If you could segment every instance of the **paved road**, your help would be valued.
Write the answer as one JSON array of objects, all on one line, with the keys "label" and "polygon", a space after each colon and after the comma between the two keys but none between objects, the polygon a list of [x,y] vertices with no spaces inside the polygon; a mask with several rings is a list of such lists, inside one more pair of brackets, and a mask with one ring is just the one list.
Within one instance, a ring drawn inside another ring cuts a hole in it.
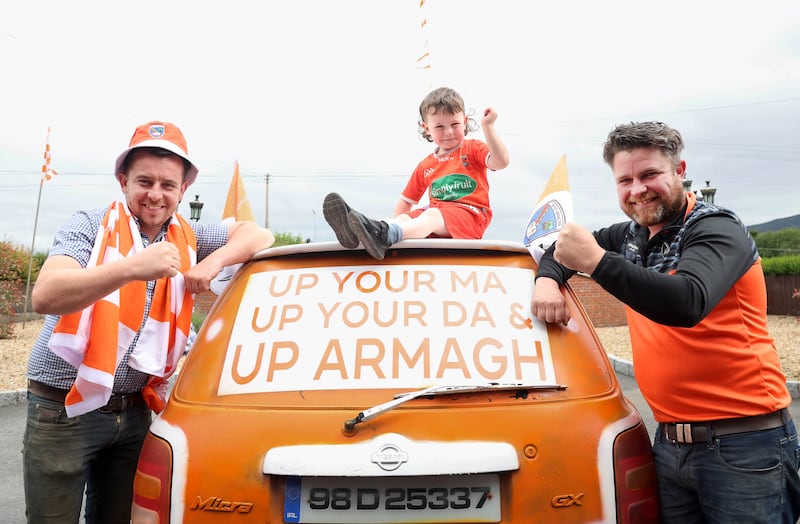
[{"label": "paved road", "polygon": [[23,403],[0,408],[0,436],[0,521],[7,524],[13,524],[24,523],[24,492],[22,482],[22,458],[21,451],[27,405]]},{"label": "paved road", "polygon": [[[0,521],[4,524],[21,524],[25,523],[24,514],[24,493],[22,483],[22,464],[21,445],[24,429],[27,404],[23,402],[19,404],[0,407],[0,425],[3,429],[0,433]],[[650,410],[644,401],[634,379],[627,375],[618,372],[618,378],[623,389],[625,396],[635,405],[652,435],[655,429],[655,423]],[[790,408],[791,413],[795,420],[800,420],[800,400],[795,399]]]}]

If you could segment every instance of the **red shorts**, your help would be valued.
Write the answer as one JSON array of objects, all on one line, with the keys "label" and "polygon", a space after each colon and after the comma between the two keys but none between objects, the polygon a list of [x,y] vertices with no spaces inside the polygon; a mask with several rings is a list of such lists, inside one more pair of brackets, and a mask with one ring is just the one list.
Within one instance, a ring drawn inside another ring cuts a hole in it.
[{"label": "red shorts", "polygon": [[[453,203],[433,206],[441,212],[446,227],[449,233],[450,238],[459,239],[481,239],[485,231],[488,227],[491,221],[492,213],[490,209],[480,209],[476,207]],[[425,208],[418,208],[407,213],[410,217],[415,218],[427,209]]]}]

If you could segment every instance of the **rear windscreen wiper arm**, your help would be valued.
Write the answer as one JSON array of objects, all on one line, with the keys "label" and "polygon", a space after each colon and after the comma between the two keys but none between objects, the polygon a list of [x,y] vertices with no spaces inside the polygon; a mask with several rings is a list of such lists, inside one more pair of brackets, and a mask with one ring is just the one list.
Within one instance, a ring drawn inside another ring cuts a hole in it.
[{"label": "rear windscreen wiper arm", "polygon": [[343,430],[347,434],[352,433],[356,425],[369,420],[380,414],[390,410],[403,403],[420,397],[486,391],[511,390],[565,390],[567,385],[557,384],[539,384],[535,385],[518,383],[489,383],[476,385],[439,385],[421,389],[410,393],[402,393],[397,395],[391,400],[358,413],[356,417],[345,421]]}]

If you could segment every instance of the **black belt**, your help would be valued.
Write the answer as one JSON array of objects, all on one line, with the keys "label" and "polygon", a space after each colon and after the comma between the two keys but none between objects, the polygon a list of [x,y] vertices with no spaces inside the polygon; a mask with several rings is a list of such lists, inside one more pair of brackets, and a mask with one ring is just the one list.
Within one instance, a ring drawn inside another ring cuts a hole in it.
[{"label": "black belt", "polygon": [[742,433],[772,429],[780,427],[792,420],[789,411],[784,408],[776,412],[760,415],[737,418],[716,420],[717,421],[690,423],[660,423],[659,425],[667,439],[673,442],[686,443],[709,442],[712,438]]},{"label": "black belt", "polygon": [[[137,406],[144,406],[145,402],[140,392],[125,394],[112,394],[109,400],[105,406],[98,408],[98,411],[106,413],[118,413]],[[69,391],[44,384],[40,382],[28,379],[28,390],[35,395],[55,402],[64,403],[67,395]]]}]

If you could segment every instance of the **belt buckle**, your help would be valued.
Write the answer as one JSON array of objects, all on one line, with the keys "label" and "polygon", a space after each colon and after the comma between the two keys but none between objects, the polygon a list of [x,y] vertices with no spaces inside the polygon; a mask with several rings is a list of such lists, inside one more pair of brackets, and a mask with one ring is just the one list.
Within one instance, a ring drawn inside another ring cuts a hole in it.
[{"label": "belt buckle", "polygon": [[693,443],[692,432],[692,424],[688,423],[676,423],[676,441],[680,443],[686,443],[690,444]]},{"label": "belt buckle", "polygon": [[107,404],[99,408],[98,407],[98,411],[105,413],[118,413],[127,409],[128,405],[128,395],[114,395],[112,394]]},{"label": "belt buckle", "polygon": [[[693,428],[691,423],[685,422],[674,422],[674,423],[666,425],[665,431],[668,439],[674,443],[687,444],[693,444],[695,439],[691,437]],[[675,427],[675,436],[670,436],[670,431],[671,427]]]}]

